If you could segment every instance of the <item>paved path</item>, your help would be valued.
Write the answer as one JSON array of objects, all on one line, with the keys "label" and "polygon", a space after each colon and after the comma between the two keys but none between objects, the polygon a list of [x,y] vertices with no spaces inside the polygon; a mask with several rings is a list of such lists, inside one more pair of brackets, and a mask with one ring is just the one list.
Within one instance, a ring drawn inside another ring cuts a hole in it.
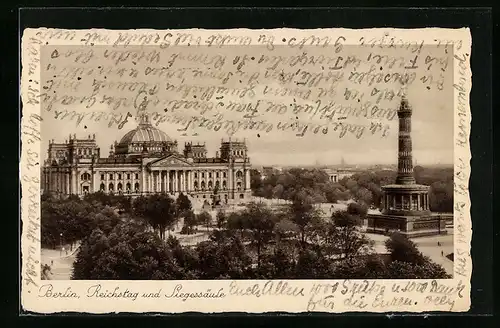
[{"label": "paved path", "polygon": [[[50,280],[70,280],[72,269],[73,264],[78,247],[74,247],[72,252],[68,252],[68,256],[64,250],[62,253],[62,257],[60,250],[44,249],[41,250],[41,256],[42,264],[51,266],[51,271],[49,274]],[[66,245],[65,248],[69,250],[69,245]]]},{"label": "paved path", "polygon": [[[452,261],[446,257],[446,255],[453,253],[453,234],[446,235],[415,238],[411,240],[415,243],[422,254],[429,257],[434,262],[442,266],[448,274],[453,274],[454,266]],[[377,253],[388,253],[384,243],[389,237],[384,235],[367,233],[365,234],[376,243],[374,247]],[[439,241],[440,246],[437,245]]]}]

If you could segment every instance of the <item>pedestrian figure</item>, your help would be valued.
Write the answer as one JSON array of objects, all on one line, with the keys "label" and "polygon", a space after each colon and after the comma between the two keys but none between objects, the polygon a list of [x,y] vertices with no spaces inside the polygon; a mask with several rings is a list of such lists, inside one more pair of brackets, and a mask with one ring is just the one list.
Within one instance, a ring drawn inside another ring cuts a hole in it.
[{"label": "pedestrian figure", "polygon": [[444,256],[444,252],[442,250],[441,252],[442,256]]},{"label": "pedestrian figure", "polygon": [[441,246],[440,242],[438,240],[437,244],[438,242],[438,246]]},{"label": "pedestrian figure", "polygon": [[53,260],[51,260],[51,266],[53,266]]}]

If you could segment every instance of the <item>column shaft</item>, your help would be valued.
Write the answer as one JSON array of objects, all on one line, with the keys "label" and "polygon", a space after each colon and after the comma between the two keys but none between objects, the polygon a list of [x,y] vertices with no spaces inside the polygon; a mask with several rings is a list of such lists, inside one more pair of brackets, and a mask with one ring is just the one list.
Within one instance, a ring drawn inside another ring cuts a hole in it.
[{"label": "column shaft", "polygon": [[141,173],[141,180],[142,182],[140,188],[141,193],[142,193],[146,190],[145,188],[146,182],[145,173],[145,169],[143,166]]},{"label": "column shaft", "polygon": [[247,190],[251,188],[250,183],[250,170],[246,169],[245,182],[245,189],[247,189]]},{"label": "column shaft", "polygon": [[169,192],[170,192],[170,172],[168,169],[166,172],[166,191]]},{"label": "column shaft", "polygon": [[183,192],[187,191],[186,190],[186,174],[185,176],[186,171],[182,170],[181,173],[181,187]]}]

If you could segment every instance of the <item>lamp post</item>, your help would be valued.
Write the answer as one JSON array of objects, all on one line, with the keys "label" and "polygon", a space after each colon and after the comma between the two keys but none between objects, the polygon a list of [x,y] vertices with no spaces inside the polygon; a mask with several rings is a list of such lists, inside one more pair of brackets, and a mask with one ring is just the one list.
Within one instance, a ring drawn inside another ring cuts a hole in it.
[{"label": "lamp post", "polygon": [[62,238],[63,234],[61,232],[60,234],[60,257],[62,257]]}]

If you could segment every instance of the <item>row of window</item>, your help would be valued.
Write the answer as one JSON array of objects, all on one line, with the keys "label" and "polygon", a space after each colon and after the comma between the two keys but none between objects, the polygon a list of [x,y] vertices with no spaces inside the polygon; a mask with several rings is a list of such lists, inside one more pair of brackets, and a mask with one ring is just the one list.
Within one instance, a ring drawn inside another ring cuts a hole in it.
[{"label": "row of window", "polygon": [[[140,185],[137,181],[134,185],[134,188],[135,192],[139,192],[140,188]],[[108,186],[108,191],[114,191],[115,185],[111,182]],[[125,185],[125,190],[127,191],[131,191],[132,186],[130,182]],[[123,191],[123,184],[118,182],[117,187],[117,191]],[[101,182],[100,187],[100,191],[105,191],[105,184]],[[201,190],[205,191],[205,184],[203,181],[201,184]],[[196,182],[194,185],[194,189],[198,191],[198,185]],[[237,184],[237,190],[240,191],[241,189],[241,184]],[[213,183],[209,182],[208,187],[208,189],[212,189],[212,184]],[[223,189],[225,190],[226,188],[226,184],[224,180],[223,185]],[[219,186],[219,182],[217,180],[216,184],[217,188]]]},{"label": "row of window", "polygon": [[196,158],[204,158],[206,157],[206,153],[201,152],[197,153],[195,153],[197,152],[193,153],[193,157]]},{"label": "row of window", "polygon": [[232,155],[235,156],[244,156],[244,154],[245,154],[243,150],[235,150],[237,151],[232,151]]},{"label": "row of window", "polygon": [[[236,177],[238,178],[242,178],[243,177],[243,173],[241,171],[237,171],[236,173]],[[227,172],[222,172],[222,175],[225,179],[227,176]],[[194,176],[195,179],[198,178],[198,173],[196,172],[195,171]],[[201,172],[201,178],[205,178],[205,173],[203,172]],[[212,173],[210,172],[208,172],[208,177],[211,178],[212,178]],[[216,172],[216,178],[219,178],[220,176],[219,172]]]},{"label": "row of window", "polygon": [[[109,179],[112,180],[114,179],[114,174],[109,174]],[[126,179],[130,180],[131,178],[131,174],[126,174]],[[118,180],[121,180],[122,178],[122,174],[117,174],[118,178]],[[105,180],[105,174],[101,174],[101,180]],[[139,179],[139,174],[136,173],[135,175],[135,179]]]},{"label": "row of window", "polygon": [[[238,178],[242,178],[243,177],[243,173],[239,170],[236,174],[237,179]],[[114,174],[109,174],[109,179],[112,180],[114,179]],[[227,177],[227,173],[225,172],[224,171],[222,175],[224,179],[225,178]],[[126,179],[130,179],[131,178],[131,174],[126,174]],[[88,175],[88,179],[87,178],[83,178],[83,174],[81,179],[85,180],[90,180],[90,175]],[[196,171],[194,174],[194,178],[196,179],[198,178],[198,174]],[[101,180],[105,180],[105,174],[101,174]],[[118,180],[122,180],[122,174],[118,174]],[[201,174],[201,178],[205,178],[205,174],[203,171]],[[208,174],[208,178],[212,178],[212,174],[210,171]],[[220,178],[220,176],[219,172],[216,172],[216,178]],[[135,174],[135,179],[139,179],[139,174]]]},{"label": "row of window", "polygon": [[[198,173],[196,172],[194,172],[194,178],[197,179],[198,177]],[[224,171],[222,175],[225,179],[227,177],[227,173],[225,172]],[[203,172],[201,172],[201,178],[205,178],[205,173]],[[211,178],[212,178],[212,172],[208,172],[208,177]],[[216,178],[218,178],[220,177],[220,173],[218,172],[216,172]]]},{"label": "row of window", "polygon": [[[213,189],[213,185],[211,181],[208,182],[208,188],[204,182],[203,180],[200,185],[195,181],[193,185],[195,191],[202,190],[200,191],[211,190]],[[240,181],[239,183],[238,181],[236,190],[238,191],[242,191],[242,185]],[[223,181],[222,186],[222,190],[226,190],[227,188],[226,181]],[[219,181],[216,181],[216,184],[215,184],[217,188],[221,188],[220,187]]]},{"label": "row of window", "polygon": [[[114,191],[114,184],[112,183],[111,182],[108,186],[108,191]],[[117,189],[118,191],[122,191],[123,190],[123,186],[122,183],[118,183],[117,185]],[[140,186],[139,183],[135,183],[134,188],[135,192],[139,191]],[[101,192],[105,190],[105,184],[103,183],[101,183],[100,188]],[[132,184],[128,183],[126,185],[126,190],[129,191],[131,190],[131,185]]]},{"label": "row of window", "polygon": [[[244,194],[240,194],[239,197],[240,199],[244,199]],[[225,201],[227,204],[228,197],[227,195],[224,195]],[[202,195],[202,199],[203,197],[205,200],[206,196],[207,195]],[[196,195],[196,198],[200,198],[200,195]],[[212,195],[209,196],[210,198],[214,198],[214,196]]]},{"label": "row of window", "polygon": [[90,174],[88,173],[83,173],[81,176],[81,180],[85,181],[89,181],[91,178]]},{"label": "row of window", "polygon": [[[151,147],[147,147],[147,151],[153,152],[155,151],[159,152],[172,151],[173,149],[166,147],[160,146],[162,147],[154,146],[149,146]],[[130,146],[129,149],[129,151],[135,152],[139,152],[143,151],[143,147],[141,146]]]},{"label": "row of window", "polygon": [[85,149],[78,149],[78,155],[92,155],[94,154],[93,149],[87,149],[83,148]]}]

